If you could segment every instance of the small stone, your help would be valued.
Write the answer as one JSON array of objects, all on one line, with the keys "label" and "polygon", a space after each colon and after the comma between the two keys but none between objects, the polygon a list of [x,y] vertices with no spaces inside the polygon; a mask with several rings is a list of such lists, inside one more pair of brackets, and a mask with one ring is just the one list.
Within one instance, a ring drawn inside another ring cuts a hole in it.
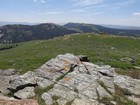
[{"label": "small stone", "polygon": [[89,62],[90,61],[88,57],[85,55],[78,55],[78,59],[79,57],[80,61],[85,62]]},{"label": "small stone", "polygon": [[111,104],[115,105],[118,104],[114,101],[110,101]]},{"label": "small stone", "polygon": [[133,63],[136,61],[132,58],[128,57],[123,57],[125,58],[121,58],[120,61],[124,62]]}]

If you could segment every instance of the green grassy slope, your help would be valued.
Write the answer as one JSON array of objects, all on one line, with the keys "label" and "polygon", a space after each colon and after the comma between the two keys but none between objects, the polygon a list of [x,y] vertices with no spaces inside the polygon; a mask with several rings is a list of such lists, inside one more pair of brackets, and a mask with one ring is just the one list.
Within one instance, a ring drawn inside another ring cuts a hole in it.
[{"label": "green grassy slope", "polygon": [[[19,43],[17,47],[11,49],[5,50],[0,51],[0,69],[14,68],[20,70],[21,72],[25,72],[29,70],[33,70],[37,68],[43,64],[50,59],[58,55],[59,54],[72,53],[77,55],[81,54],[86,55],[90,58],[91,62],[98,64],[108,64],[114,67],[123,69],[124,70],[134,70],[134,66],[139,66],[140,68],[140,39],[136,38],[123,37],[111,36],[105,36],[90,34],[81,34],[77,35],[69,35],[48,40],[42,40]],[[126,57],[133,58],[134,62],[133,63],[120,61],[120,59]],[[120,71],[120,73],[125,73],[121,71]]]}]

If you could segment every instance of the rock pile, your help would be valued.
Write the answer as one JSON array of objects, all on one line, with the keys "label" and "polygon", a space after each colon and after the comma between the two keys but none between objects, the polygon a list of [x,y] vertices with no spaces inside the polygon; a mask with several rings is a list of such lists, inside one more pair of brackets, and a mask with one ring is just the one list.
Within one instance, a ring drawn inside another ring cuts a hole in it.
[{"label": "rock pile", "polygon": [[[124,99],[127,100],[132,100],[139,104],[140,98],[139,99],[140,93],[140,80],[131,78],[132,77],[122,75],[118,75],[115,71],[115,69],[107,65],[99,66],[89,62],[88,58],[84,56],[75,56],[72,54],[67,53],[69,54],[62,55],[58,55],[57,57],[50,60],[40,67],[34,71],[30,71],[22,75],[15,74],[13,75],[7,76],[1,75],[0,78],[0,84],[2,84],[0,87],[0,99],[9,100],[25,100],[29,98],[33,98],[37,94],[35,91],[37,87],[38,90],[39,88],[42,93],[40,97],[43,101],[44,100],[46,105],[54,105],[52,104],[61,105],[69,105],[67,104],[74,105],[106,105],[105,100],[106,99],[110,104],[111,105],[118,105],[117,100],[116,102],[115,97],[116,91],[117,93],[116,87],[122,89],[125,93]],[[11,98],[3,95],[7,95],[7,94],[13,98]],[[6,105],[0,102],[0,105]],[[36,103],[34,104],[29,104],[32,105],[37,105]],[[6,104],[7,105],[14,105],[12,104]],[[22,104],[25,105],[30,105],[28,104]]]}]

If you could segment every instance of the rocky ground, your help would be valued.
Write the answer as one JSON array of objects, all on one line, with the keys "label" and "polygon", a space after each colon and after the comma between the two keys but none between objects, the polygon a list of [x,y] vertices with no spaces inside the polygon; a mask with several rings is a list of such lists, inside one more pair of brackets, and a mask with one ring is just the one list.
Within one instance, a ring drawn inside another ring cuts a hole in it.
[{"label": "rocky ground", "polygon": [[[58,55],[57,57],[50,60],[40,67],[32,72],[32,70],[20,76],[17,71],[13,69],[9,69],[4,71],[0,70],[0,105],[140,105],[140,80],[131,78],[132,77],[122,75],[118,75],[115,71],[116,70],[108,65],[99,66],[89,62],[88,58],[85,56],[75,56],[72,54],[66,54],[64,55]],[[38,104],[37,101],[35,101],[38,100]]]}]

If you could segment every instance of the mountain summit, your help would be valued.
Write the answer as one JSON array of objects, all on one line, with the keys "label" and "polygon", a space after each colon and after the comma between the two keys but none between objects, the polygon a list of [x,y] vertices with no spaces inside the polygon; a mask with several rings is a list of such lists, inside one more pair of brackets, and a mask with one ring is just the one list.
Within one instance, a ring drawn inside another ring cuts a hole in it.
[{"label": "mountain summit", "polygon": [[6,25],[1,27],[0,30],[0,42],[14,43],[27,41],[34,40],[44,39],[48,39],[60,36],[67,34],[76,33],[76,31],[67,29],[62,26],[56,25],[57,24],[47,23],[42,23],[44,24],[34,25],[23,25],[19,24],[13,25]]}]

